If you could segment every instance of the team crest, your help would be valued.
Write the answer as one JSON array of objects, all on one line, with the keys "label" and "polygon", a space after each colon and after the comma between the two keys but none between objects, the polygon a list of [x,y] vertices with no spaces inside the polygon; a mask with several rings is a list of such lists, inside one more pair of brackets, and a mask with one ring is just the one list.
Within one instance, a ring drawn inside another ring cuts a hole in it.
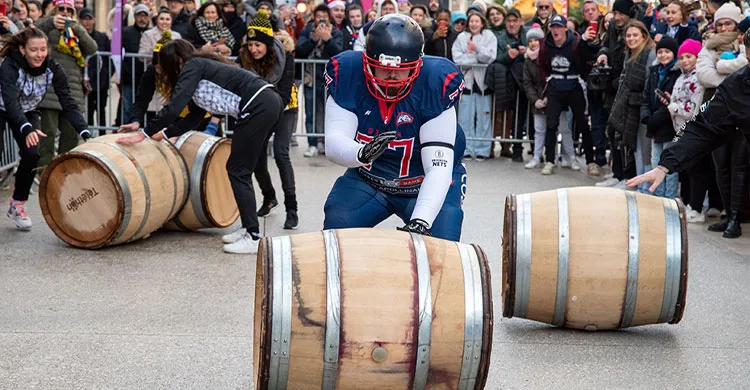
[{"label": "team crest", "polygon": [[397,126],[399,126],[403,124],[408,124],[413,123],[413,117],[408,114],[404,112],[400,112],[397,117]]},{"label": "team crest", "polygon": [[252,38],[255,37],[255,29],[251,28],[249,30],[248,28],[247,36],[248,38]]}]

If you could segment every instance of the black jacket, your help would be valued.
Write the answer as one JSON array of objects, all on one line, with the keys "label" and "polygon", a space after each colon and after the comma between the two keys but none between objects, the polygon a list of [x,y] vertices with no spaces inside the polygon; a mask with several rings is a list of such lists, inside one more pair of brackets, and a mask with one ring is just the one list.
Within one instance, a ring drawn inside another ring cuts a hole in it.
[{"label": "black jacket", "polygon": [[0,67],[0,94],[2,98],[0,108],[7,116],[11,130],[20,132],[25,136],[35,130],[26,117],[26,113],[36,110],[50,87],[54,87],[56,93],[64,114],[79,134],[88,133],[86,120],[71,93],[66,74],[62,66],[52,58],[48,57],[40,68],[32,68],[18,50],[12,50]]},{"label": "black jacket", "polygon": [[[109,57],[93,56],[88,62],[87,68],[89,79],[89,83],[94,91],[106,91],[109,89],[110,77],[110,72],[113,68],[109,66],[108,61],[103,61]],[[103,33],[95,30],[89,35],[97,42],[98,51],[109,52],[110,50],[110,39]]]},{"label": "black jacket", "polygon": [[657,97],[654,90],[658,89],[671,94],[675,83],[681,72],[678,61],[675,61],[674,65],[668,70],[665,76],[659,84],[659,69],[660,65],[651,66],[649,70],[649,76],[646,82],[641,104],[640,113],[641,124],[647,124],[647,136],[654,139],[655,142],[660,143],[668,142],[673,139],[675,134],[671,116],[667,107]]},{"label": "black jacket", "polygon": [[231,48],[232,50],[232,55],[234,56],[238,55],[240,49],[244,39],[247,29],[245,22],[235,13],[229,14],[225,13],[224,15],[227,20],[227,24],[231,34],[234,38],[235,42],[235,47]]},{"label": "black jacket", "polygon": [[[607,56],[608,65],[613,69],[611,73],[612,77],[610,86],[605,95],[609,95],[610,101],[614,96],[618,87],[620,74],[622,73],[624,63],[626,46],[624,40],[624,33],[621,28],[616,27],[614,21],[610,21],[602,47],[599,51],[598,56],[603,54]],[[604,104],[611,107],[611,101],[610,104]]]},{"label": "black jacket", "polygon": [[[144,67],[142,62],[135,58],[124,58],[121,68],[121,74],[120,81],[121,85],[130,86],[130,85],[137,86],[144,71]],[[136,24],[123,29],[122,36],[122,45],[126,53],[130,53],[137,54],[139,51],[141,35],[148,29],[148,27],[141,29]]]},{"label": "black jacket", "polygon": [[[228,115],[238,118],[243,111],[258,95],[262,89],[275,88],[256,74],[237,67],[214,60],[200,57],[194,57],[185,63],[181,71],[172,96],[168,103],[145,128],[147,134],[152,135],[174,122],[191,100],[200,108],[217,116]],[[167,136],[175,135],[168,131]]]},{"label": "black jacket", "polygon": [[746,108],[750,106],[750,68],[746,67],[730,75],[719,85],[713,99],[703,104],[694,119],[686,124],[677,134],[676,143],[666,148],[661,156],[660,165],[665,167],[671,172],[677,172],[685,170],[697,162],[702,161],[702,157],[709,153],[732,137],[734,131],[741,131],[746,137],[750,137],[750,111]]},{"label": "black jacket", "polygon": [[446,58],[452,61],[452,48],[455,40],[458,34],[451,29],[448,29],[448,33],[446,37],[442,37],[437,39],[433,39],[433,35],[438,27],[438,23],[434,23],[432,31],[430,33],[425,35],[425,45],[424,50],[425,54]]},{"label": "black jacket", "polygon": [[188,13],[187,9],[183,8],[179,14],[173,17],[172,26],[172,30],[176,32],[180,33],[183,38],[188,35],[188,29],[190,25],[190,19],[191,15]]}]

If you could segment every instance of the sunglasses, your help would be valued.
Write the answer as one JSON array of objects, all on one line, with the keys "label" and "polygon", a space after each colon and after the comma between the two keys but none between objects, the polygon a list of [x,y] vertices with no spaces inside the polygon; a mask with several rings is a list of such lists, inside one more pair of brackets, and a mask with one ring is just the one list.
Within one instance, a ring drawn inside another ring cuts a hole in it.
[{"label": "sunglasses", "polygon": [[57,9],[58,13],[64,13],[62,12],[69,13],[73,13],[74,9],[73,8],[63,7],[58,7]]},{"label": "sunglasses", "polygon": [[541,5],[536,8],[541,9],[549,9],[552,7],[548,5]]}]

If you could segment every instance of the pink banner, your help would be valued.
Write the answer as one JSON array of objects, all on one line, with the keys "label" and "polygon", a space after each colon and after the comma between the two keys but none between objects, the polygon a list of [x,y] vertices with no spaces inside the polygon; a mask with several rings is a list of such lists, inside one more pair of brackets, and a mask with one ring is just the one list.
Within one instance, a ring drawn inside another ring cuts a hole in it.
[{"label": "pink banner", "polygon": [[121,65],[123,56],[122,37],[123,22],[122,11],[126,0],[121,1],[117,1],[116,0],[111,43],[111,58],[117,76],[119,79],[121,72]]}]

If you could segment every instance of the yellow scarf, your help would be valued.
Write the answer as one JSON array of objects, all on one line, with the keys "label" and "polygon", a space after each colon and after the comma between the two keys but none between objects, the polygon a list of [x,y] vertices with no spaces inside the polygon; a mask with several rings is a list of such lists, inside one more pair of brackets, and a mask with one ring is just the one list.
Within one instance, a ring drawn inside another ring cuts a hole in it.
[{"label": "yellow scarf", "polygon": [[78,44],[79,40],[73,31],[72,27],[66,27],[61,33],[60,38],[58,42],[57,49],[60,53],[72,56],[75,60],[77,65],[82,68],[85,66],[85,59],[80,49]]}]

